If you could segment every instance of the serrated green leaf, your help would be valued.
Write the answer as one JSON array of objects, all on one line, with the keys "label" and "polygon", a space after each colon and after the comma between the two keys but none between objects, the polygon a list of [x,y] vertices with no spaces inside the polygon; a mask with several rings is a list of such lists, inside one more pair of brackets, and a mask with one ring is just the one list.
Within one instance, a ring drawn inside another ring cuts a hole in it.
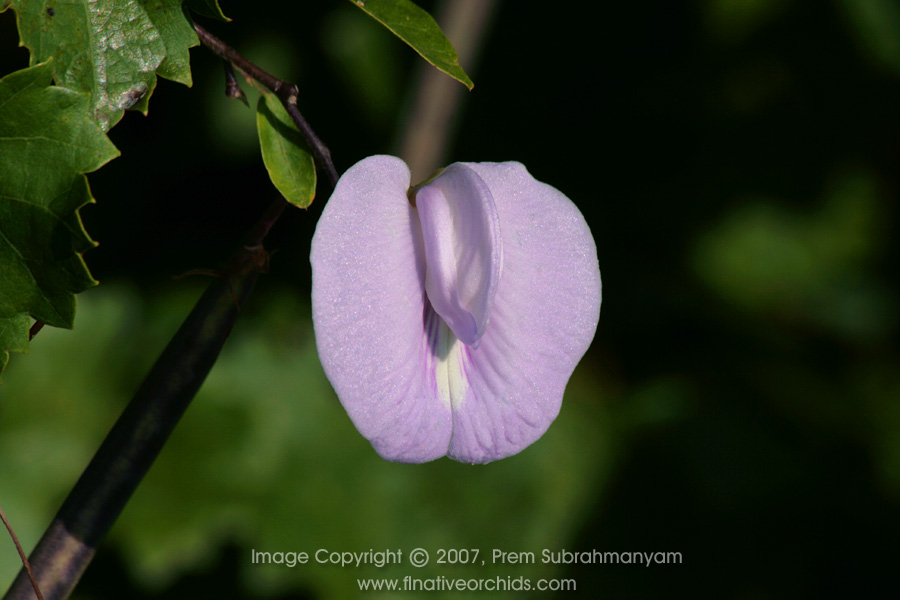
[{"label": "serrated green leaf", "polygon": [[232,20],[226,16],[225,16],[217,0],[187,0],[184,5],[196,13],[225,22],[229,22]]},{"label": "serrated green leaf", "polygon": [[75,294],[95,284],[79,253],[94,245],[82,225],[77,209],[92,201],[85,173],[95,170],[118,155],[118,151],[88,115],[90,95],[51,85],[53,68],[48,64],[42,64],[12,73],[0,80],[0,319],[5,333],[0,337],[0,352],[23,351],[22,331],[27,332],[27,315],[52,326],[72,328],[75,309]]},{"label": "serrated green leaf", "polygon": [[261,95],[257,105],[257,124],[263,160],[272,182],[289,203],[301,208],[307,208],[312,202],[315,194],[316,178],[315,165],[305,140],[293,123],[287,112],[274,94],[265,93]]},{"label": "serrated green leaf", "polygon": [[166,48],[166,57],[157,69],[157,74],[162,77],[192,87],[189,48],[199,45],[198,38],[190,22],[186,17],[181,6],[181,0],[144,0],[143,4],[151,20],[160,33]]},{"label": "serrated green leaf", "polygon": [[11,6],[15,10],[21,43],[31,51],[31,65],[38,64],[53,58],[54,79],[59,86],[91,93],[92,115],[105,131],[116,124],[126,109],[144,107],[155,86],[156,74],[189,85],[191,80],[187,48],[198,44],[198,40],[181,8],[181,0],[69,0],[62,2],[43,0],[11,0]]},{"label": "serrated green leaf", "polygon": [[411,47],[432,65],[464,84],[471,90],[474,84],[459,64],[457,53],[432,17],[410,0],[349,0],[383,25]]}]

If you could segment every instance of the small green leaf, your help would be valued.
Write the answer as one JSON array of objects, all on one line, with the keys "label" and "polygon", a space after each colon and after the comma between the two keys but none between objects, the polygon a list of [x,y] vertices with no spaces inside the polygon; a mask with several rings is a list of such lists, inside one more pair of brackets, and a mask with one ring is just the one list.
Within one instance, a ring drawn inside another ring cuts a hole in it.
[{"label": "small green leaf", "polygon": [[198,44],[197,38],[181,7],[182,0],[68,0],[64,2],[49,0],[9,0],[16,13],[21,44],[30,49],[32,66],[53,58],[54,79],[59,86],[91,93],[92,115],[105,131],[116,124],[127,108],[145,109],[147,99],[155,87],[157,70],[161,76],[187,84],[191,82],[187,48]]},{"label": "small green leaf", "polygon": [[226,16],[225,16],[217,0],[186,0],[185,6],[198,14],[226,22],[230,22],[232,20]]},{"label": "small green leaf", "polygon": [[23,351],[27,338],[28,315],[49,325],[72,328],[75,309],[74,294],[96,284],[79,254],[94,245],[82,225],[77,209],[92,201],[85,173],[95,170],[118,155],[118,151],[89,116],[90,95],[51,85],[52,67],[47,63],[12,73],[0,80],[0,355],[10,350]]},{"label": "small green leaf", "polygon": [[307,208],[312,202],[315,194],[316,178],[315,164],[305,140],[295,126],[279,100],[274,94],[263,93],[257,103],[257,124],[263,160],[272,182],[288,202],[300,208]]},{"label": "small green leaf", "polygon": [[474,84],[459,64],[457,53],[432,17],[410,0],[350,0],[365,12],[382,24],[411,47],[432,65],[464,84],[471,90]]}]

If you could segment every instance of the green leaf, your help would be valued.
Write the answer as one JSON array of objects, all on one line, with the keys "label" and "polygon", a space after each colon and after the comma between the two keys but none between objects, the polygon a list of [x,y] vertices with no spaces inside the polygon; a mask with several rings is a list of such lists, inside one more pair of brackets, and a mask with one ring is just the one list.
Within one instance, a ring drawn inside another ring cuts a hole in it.
[{"label": "green leaf", "polygon": [[52,67],[47,63],[15,72],[0,80],[0,355],[12,350],[23,351],[27,342],[28,315],[49,325],[72,328],[75,309],[74,294],[96,284],[79,254],[94,245],[83,228],[78,212],[80,207],[92,201],[85,173],[95,170],[118,155],[118,151],[89,116],[90,95],[51,85]]},{"label": "green leaf", "polygon": [[197,46],[199,41],[190,21],[186,18],[181,6],[181,0],[143,0],[144,7],[153,24],[159,32],[166,47],[166,57],[157,69],[157,74],[162,77],[182,84],[191,87],[192,83],[190,64],[189,48]]},{"label": "green leaf", "polygon": [[185,6],[196,13],[225,22],[229,22],[232,20],[226,16],[225,16],[217,0],[186,0]]},{"label": "green leaf", "polygon": [[263,160],[272,182],[288,202],[300,208],[307,208],[312,202],[315,194],[316,178],[315,165],[305,140],[293,123],[285,108],[274,94],[263,93],[257,104],[257,124]]},{"label": "green leaf", "polygon": [[409,0],[350,0],[365,12],[382,24],[421,55],[426,61],[465,85],[471,90],[474,84],[459,64],[457,53],[438,25],[428,13]]},{"label": "green leaf", "polygon": [[16,14],[21,43],[31,51],[31,64],[43,63],[53,57],[54,79],[59,86],[91,93],[92,115],[105,131],[116,124],[126,109],[135,108],[146,110],[146,102],[156,85],[156,74],[189,85],[191,81],[188,48],[199,43],[181,7],[181,0],[71,0],[64,2],[49,0],[10,0]]}]

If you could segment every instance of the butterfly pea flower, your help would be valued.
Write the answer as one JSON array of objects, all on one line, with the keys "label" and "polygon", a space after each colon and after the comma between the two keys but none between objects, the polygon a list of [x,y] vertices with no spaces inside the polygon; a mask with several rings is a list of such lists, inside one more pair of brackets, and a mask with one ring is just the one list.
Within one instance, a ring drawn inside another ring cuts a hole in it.
[{"label": "butterfly pea flower", "polygon": [[558,414],[568,379],[593,339],[599,319],[601,286],[595,242],[582,215],[571,201],[555,188],[535,180],[521,163],[454,163],[420,186],[410,188],[410,173],[404,161],[390,156],[371,156],[356,164],[341,177],[319,220],[311,245],[312,313],[317,347],[323,369],[356,428],[385,460],[417,464],[445,456],[462,462],[485,463],[518,453],[541,437]]}]

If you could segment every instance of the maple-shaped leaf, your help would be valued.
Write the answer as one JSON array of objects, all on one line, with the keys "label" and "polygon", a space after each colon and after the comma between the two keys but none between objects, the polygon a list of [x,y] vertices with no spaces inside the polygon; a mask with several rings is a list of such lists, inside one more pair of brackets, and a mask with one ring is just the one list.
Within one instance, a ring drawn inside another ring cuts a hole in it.
[{"label": "maple-shaped leaf", "polygon": [[24,351],[27,342],[28,316],[53,326],[72,328],[75,310],[75,294],[95,284],[80,254],[94,244],[83,228],[77,209],[92,201],[85,173],[93,171],[118,155],[118,151],[89,115],[90,95],[52,85],[53,70],[50,64],[41,64],[9,74],[0,80],[0,365],[5,364],[8,351]]},{"label": "maple-shaped leaf", "polygon": [[147,101],[156,85],[156,74],[191,86],[188,48],[199,44],[196,35],[178,0],[9,0],[0,11],[11,5],[16,13],[21,44],[30,49],[32,66],[52,59],[54,79],[58,85],[91,94],[92,115],[105,131],[119,122],[124,110],[133,108],[146,112]]}]

